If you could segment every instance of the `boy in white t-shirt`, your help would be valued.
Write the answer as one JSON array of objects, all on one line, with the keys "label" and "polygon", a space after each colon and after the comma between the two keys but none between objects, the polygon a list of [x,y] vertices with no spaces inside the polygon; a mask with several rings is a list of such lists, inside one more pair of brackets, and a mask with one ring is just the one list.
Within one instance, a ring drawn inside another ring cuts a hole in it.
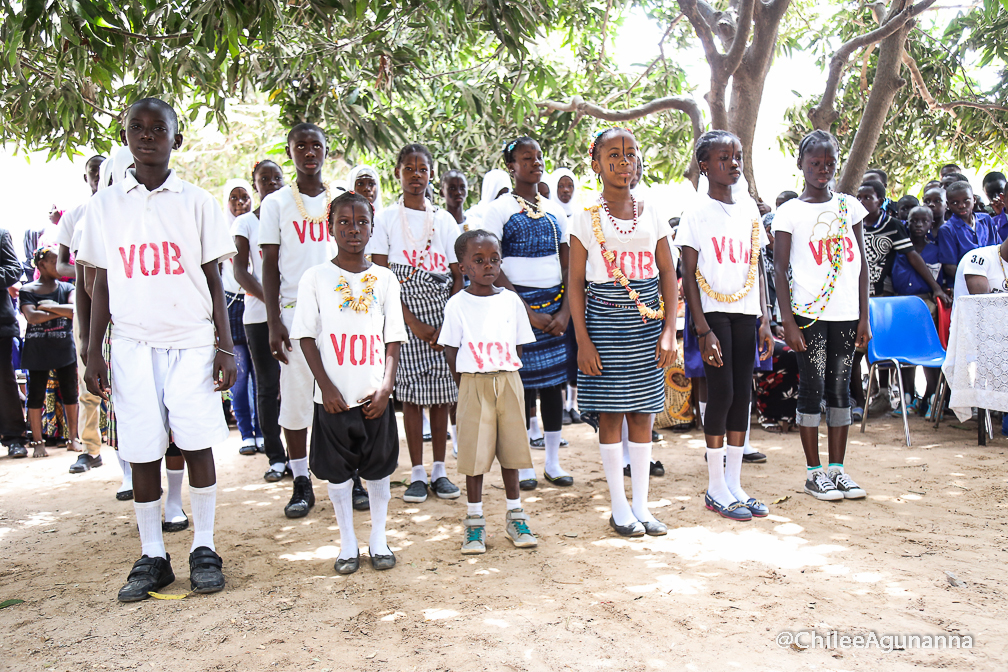
[{"label": "boy in white t-shirt", "polygon": [[954,285],[954,298],[957,299],[964,295],[977,294],[1000,293],[1008,292],[1008,240],[1000,244],[975,249],[964,255],[957,268]]},{"label": "boy in white t-shirt", "polygon": [[506,532],[516,547],[535,547],[538,542],[527,526],[528,516],[521,507],[518,469],[533,468],[525,427],[525,403],[523,385],[518,371],[521,367],[521,345],[536,341],[523,301],[513,291],[493,286],[500,273],[501,249],[499,240],[493,233],[477,229],[462,233],[455,242],[455,252],[463,271],[470,280],[471,285],[448,300],[438,342],[442,346],[459,390],[458,407],[458,471],[465,475],[468,504],[462,554],[485,553],[485,521],[482,508],[483,475],[491,469],[495,457],[499,461],[506,494]]},{"label": "boy in white t-shirt", "polygon": [[[322,166],[327,153],[327,143],[323,131],[315,125],[302,123],[289,131],[286,150],[296,169],[295,181],[263,199],[260,209],[259,243],[262,253],[262,283],[265,301],[271,353],[281,364],[279,425],[284,429],[290,466],[294,479],[292,496],[284,511],[288,518],[305,517],[316,502],[308,470],[307,431],[313,417],[312,374],[296,339],[292,340],[288,333],[293,321],[301,277],[307,269],[327,262],[334,256],[328,222],[330,199],[329,187],[322,182]],[[282,465],[273,464],[271,470],[282,469]]]},{"label": "boy in white t-shirt", "polygon": [[99,337],[90,340],[85,381],[91,393],[109,396],[109,364],[116,382],[113,394],[118,418],[119,452],[133,467],[134,504],[143,552],[117,597],[123,603],[142,600],[175,580],[162,535],[160,469],[171,434],[189,466],[190,497],[195,531],[189,559],[191,587],[197,594],[223,590],[222,560],[215,550],[213,534],[216,493],[216,475],[211,447],[229,436],[219,395],[236,381],[236,367],[218,262],[233,256],[235,249],[216,200],[205,191],[181,180],[169,167],[170,152],[182,145],[176,114],[168,103],[149,97],[130,106],[122,138],[134,156],[135,166],[120,183],[95,195],[88,205],[88,223],[81,237],[78,262],[97,268],[91,307],[91,334],[103,334],[113,321],[111,359],[107,366]]},{"label": "boy in white t-shirt", "polygon": [[341,549],[334,566],[338,574],[351,574],[359,569],[359,551],[353,525],[353,478],[356,472],[367,482],[372,525],[368,551],[374,570],[394,568],[397,559],[387,544],[385,525],[390,494],[390,476],[397,467],[399,447],[396,416],[389,398],[392,393],[399,359],[400,344],[408,338],[403,316],[399,282],[391,271],[369,261],[364,254],[372,226],[373,207],[363,195],[345,191],[331,203],[329,230],[339,249],[333,260],[305,271],[298,290],[298,302],[290,334],[291,339],[300,339],[300,345],[315,380],[311,457],[311,469],[319,479],[327,480],[341,535]]}]

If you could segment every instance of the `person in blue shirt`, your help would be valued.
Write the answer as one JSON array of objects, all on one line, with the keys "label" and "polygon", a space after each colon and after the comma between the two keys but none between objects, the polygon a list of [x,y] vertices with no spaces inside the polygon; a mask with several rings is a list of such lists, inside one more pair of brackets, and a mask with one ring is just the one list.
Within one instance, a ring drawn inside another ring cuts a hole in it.
[{"label": "person in blue shirt", "polygon": [[971,185],[967,182],[960,180],[947,187],[946,194],[948,209],[953,213],[946,223],[940,227],[938,234],[939,260],[947,277],[954,277],[959,262],[966,253],[974,249],[991,245],[1001,242],[992,219],[988,214],[974,212],[975,199]]},{"label": "person in blue shirt", "polygon": [[1005,209],[1005,200],[1006,178],[1003,173],[995,171],[989,173],[984,177],[983,188],[989,199],[994,213],[993,221],[999,237],[1002,241],[1008,236],[1008,213]]}]

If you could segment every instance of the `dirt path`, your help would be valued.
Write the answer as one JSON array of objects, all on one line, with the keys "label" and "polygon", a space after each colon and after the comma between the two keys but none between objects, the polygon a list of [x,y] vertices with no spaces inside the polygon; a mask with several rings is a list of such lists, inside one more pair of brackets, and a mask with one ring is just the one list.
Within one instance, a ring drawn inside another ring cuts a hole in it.
[{"label": "dirt path", "polygon": [[[217,595],[120,605],[114,598],[140,548],[131,505],[113,499],[121,475],[110,450],[101,468],[77,477],[66,472],[75,455],[53,450],[46,460],[0,460],[0,600],[23,599],[24,603],[0,609],[0,669],[9,670],[532,670],[798,670],[902,670],[916,667],[997,670],[1008,660],[1005,566],[1008,562],[1008,481],[1004,438],[978,449],[974,424],[935,431],[918,420],[911,425],[916,447],[902,447],[902,426],[886,420],[871,423],[867,435],[853,433],[848,468],[870,495],[864,502],[821,503],[802,493],[803,468],[797,434],[780,437],[754,429],[753,444],[770,456],[767,464],[744,466],[743,483],[751,494],[768,501],[790,496],[771,508],[771,518],[744,524],[725,521],[702,507],[706,476],[700,435],[667,433],[655,451],[668,473],[650,486],[654,512],[671,527],[668,537],[623,540],[609,530],[606,485],[590,428],[564,428],[571,445],[560,457],[577,482],[570,490],[544,486],[524,498],[541,545],[535,550],[516,550],[503,534],[503,494],[498,473],[487,479],[488,554],[464,558],[459,552],[464,499],[407,505],[394,485],[388,532],[400,564],[391,572],[375,573],[362,555],[362,570],[347,578],[333,573],[340,538],[324,486],[316,484],[317,505],[306,519],[291,522],[282,516],[291,482],[264,483],[265,459],[238,456],[236,434],[217,451],[219,485],[216,544],[225,561],[228,589]],[[814,629],[842,634],[971,635],[971,649],[797,649],[777,644],[778,633]],[[186,592],[191,530],[165,536],[178,580],[165,592]],[[369,528],[367,513],[356,514],[357,536],[365,547]],[[396,480],[409,478],[408,458],[403,444]],[[449,457],[449,476],[457,482],[453,459]],[[543,453],[532,452],[540,472]]]}]

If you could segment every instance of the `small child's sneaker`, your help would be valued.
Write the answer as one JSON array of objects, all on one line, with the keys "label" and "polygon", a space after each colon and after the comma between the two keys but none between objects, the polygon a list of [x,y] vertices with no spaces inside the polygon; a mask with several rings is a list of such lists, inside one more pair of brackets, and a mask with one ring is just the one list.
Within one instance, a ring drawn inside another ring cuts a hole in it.
[{"label": "small child's sneaker", "polygon": [[461,550],[462,554],[466,555],[475,554],[482,554],[486,552],[485,537],[485,519],[483,515],[477,516],[467,516],[464,520],[464,538]]},{"label": "small child's sneaker", "polygon": [[837,469],[829,471],[828,476],[833,483],[837,491],[839,491],[845,499],[861,499],[866,497],[866,491],[858,486],[848,474]]},{"label": "small child's sneaker", "polygon": [[804,488],[805,492],[820,500],[831,501],[842,500],[844,497],[843,493],[839,491],[831,478],[821,469],[817,469],[809,475]]},{"label": "small child's sneaker", "polygon": [[527,526],[527,522],[530,518],[521,508],[508,511],[506,515],[506,533],[517,548],[525,548],[536,547],[538,543],[536,538]]}]

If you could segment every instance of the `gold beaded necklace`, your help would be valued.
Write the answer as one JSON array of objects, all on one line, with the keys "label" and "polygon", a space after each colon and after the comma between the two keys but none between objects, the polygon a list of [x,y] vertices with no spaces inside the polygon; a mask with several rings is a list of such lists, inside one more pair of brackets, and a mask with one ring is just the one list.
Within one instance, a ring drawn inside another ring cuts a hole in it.
[{"label": "gold beaded necklace", "polygon": [[751,290],[755,284],[757,277],[757,268],[760,251],[759,244],[759,234],[760,224],[758,220],[754,219],[751,240],[751,246],[749,268],[747,278],[742,288],[733,294],[723,294],[712,289],[700,270],[698,265],[695,274],[698,286],[705,294],[722,303],[734,303],[745,297]]},{"label": "gold beaded necklace", "polygon": [[308,215],[296,181],[295,179],[291,185],[291,189],[294,202],[302,218],[310,224],[327,224],[329,217],[329,210],[331,201],[330,192],[330,188],[328,184],[323,183],[325,194],[325,201],[326,203],[324,215],[312,217]]}]

